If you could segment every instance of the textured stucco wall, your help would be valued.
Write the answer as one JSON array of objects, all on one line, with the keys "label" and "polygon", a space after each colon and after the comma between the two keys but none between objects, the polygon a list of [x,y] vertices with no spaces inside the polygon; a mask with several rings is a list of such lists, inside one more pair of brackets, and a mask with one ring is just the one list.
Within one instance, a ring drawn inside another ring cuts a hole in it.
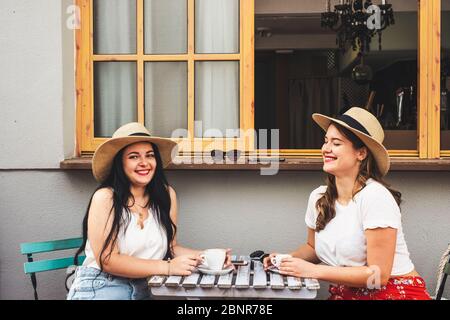
[{"label": "textured stucco wall", "polygon": [[[63,20],[61,16],[61,10],[62,2],[51,0],[28,1],[4,0],[0,2],[0,19],[2,28],[0,34],[0,106],[1,110],[0,143],[0,169],[30,168],[58,168],[60,159],[64,158],[63,149],[63,93],[62,40]],[[68,104],[65,108],[72,108]]]},{"label": "textured stucco wall", "polygon": [[[96,185],[89,171],[57,171],[60,161],[69,154],[73,143],[73,76],[73,65],[70,59],[72,42],[67,39],[73,36],[65,29],[67,3],[54,0],[1,0],[0,5],[0,20],[5,27],[0,34],[0,106],[1,113],[0,140],[0,212],[2,219],[0,226],[0,299],[33,299],[32,288],[28,277],[24,276],[22,264],[26,259],[19,254],[20,242],[63,238],[80,235],[81,222],[89,197]],[[303,218],[309,192],[322,182],[322,174],[317,172],[285,172],[275,176],[259,176],[257,172],[184,172],[168,172],[169,180],[177,190],[180,203],[179,224],[179,241],[188,246],[200,248],[216,246],[231,247],[237,253],[248,253],[256,249],[283,251],[292,250],[306,238],[306,231]],[[430,290],[434,287],[438,259],[449,241],[450,211],[450,173],[394,173],[389,175],[389,181],[404,194],[403,217],[404,229],[411,254],[418,270],[429,283]],[[44,299],[64,299],[63,271],[38,274],[39,292]],[[324,283],[319,297],[326,297],[326,287]]]},{"label": "textured stucco wall", "polygon": [[[178,240],[184,245],[197,248],[218,247],[230,247],[237,254],[247,254],[256,249],[285,252],[294,249],[306,239],[306,228],[304,222],[304,213],[310,191],[322,183],[322,173],[283,172],[275,176],[260,176],[255,172],[169,172],[167,177],[178,193],[179,203]],[[81,222],[90,194],[95,189],[95,183],[89,171],[0,171],[0,210],[3,219],[0,225],[0,299],[33,299],[30,280],[22,273],[22,264],[26,259],[19,254],[19,243],[77,236],[81,233]],[[450,225],[450,173],[431,174],[427,173],[391,173],[387,179],[402,192],[405,201],[402,206],[404,231],[413,262],[429,284],[429,288],[434,290],[438,260],[450,240],[448,229]],[[42,299],[64,299],[64,273],[59,271],[37,275]],[[322,283],[320,298],[326,298],[326,284]]]}]

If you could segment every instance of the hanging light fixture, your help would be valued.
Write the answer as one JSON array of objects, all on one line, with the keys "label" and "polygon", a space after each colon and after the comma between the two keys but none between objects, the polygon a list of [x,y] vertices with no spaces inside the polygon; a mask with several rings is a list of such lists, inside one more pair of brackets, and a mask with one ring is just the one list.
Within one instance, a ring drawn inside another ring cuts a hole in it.
[{"label": "hanging light fixture", "polygon": [[326,0],[326,11],[321,14],[321,25],[322,27],[331,29],[337,33],[337,45],[343,52],[350,44],[354,51],[358,51],[363,54],[370,51],[371,38],[378,34],[379,42],[379,50],[381,50],[381,41],[382,31],[395,23],[392,5],[388,4],[386,0],[382,0],[380,4],[375,4],[370,0],[339,0],[339,4],[334,6],[334,11],[331,11],[331,0]]}]

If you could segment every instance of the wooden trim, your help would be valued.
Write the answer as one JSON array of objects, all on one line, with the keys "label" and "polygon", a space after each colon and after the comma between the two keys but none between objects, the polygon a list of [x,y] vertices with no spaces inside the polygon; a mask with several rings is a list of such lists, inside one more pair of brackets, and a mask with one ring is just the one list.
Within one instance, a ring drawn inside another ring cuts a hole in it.
[{"label": "wooden trim", "polygon": [[[166,55],[158,54],[160,55],[150,55],[146,54],[142,51],[141,53],[136,55],[130,54],[115,55],[111,54],[97,54],[93,55],[93,61],[135,61],[141,59],[144,61],[185,61],[189,60],[204,61],[238,61],[242,58],[240,54],[188,54]],[[138,35],[138,39],[142,37],[142,40],[137,41],[143,41],[143,37]],[[142,33],[142,30],[139,32]],[[140,48],[142,50],[144,49]]]},{"label": "wooden trim", "polygon": [[428,158],[440,158],[440,102],[441,90],[440,86],[441,68],[441,1],[429,1],[429,13],[431,20],[431,29],[429,35],[429,39],[431,54],[429,61],[429,66],[430,70],[429,75],[429,83],[430,89],[429,93],[428,114]]},{"label": "wooden trim", "polygon": [[[180,144],[180,147],[190,145],[189,152],[183,154],[183,155],[206,152],[207,153],[214,149],[225,150],[238,149],[252,155],[280,155],[280,157],[291,158],[321,158],[321,151],[318,149],[304,149],[300,150],[290,149],[256,149],[250,150],[243,148],[238,148],[242,146],[240,139],[232,138],[189,138],[185,139],[171,139],[175,142]],[[409,159],[419,158],[419,153],[415,150],[388,150],[389,155],[392,157],[400,157],[406,159],[411,158]],[[93,141],[93,145],[98,146],[107,140],[107,138],[95,138]],[[250,141],[250,137],[246,137],[246,141]]]},{"label": "wooden trim", "polygon": [[427,158],[428,154],[428,140],[427,135],[428,123],[427,116],[428,94],[428,68],[429,46],[427,41],[429,29],[428,18],[428,0],[419,0],[418,23],[418,37],[419,35],[418,44],[418,99],[417,97],[418,105],[418,149],[420,158]]},{"label": "wooden trim", "polygon": [[[258,149],[253,152],[256,154],[278,154],[283,157],[322,157],[320,149],[304,149],[300,150],[288,149]],[[392,157],[399,157],[412,158],[419,157],[419,154],[417,150],[388,150],[389,155]]]},{"label": "wooden trim", "polygon": [[419,133],[419,153],[421,158],[439,158],[440,154],[440,89],[440,61],[441,39],[440,34],[441,6],[440,1],[432,0],[419,0],[419,7],[419,83]]},{"label": "wooden trim", "polygon": [[93,150],[99,145],[92,145],[95,137],[94,106],[94,83],[95,85],[94,76],[94,63],[93,59],[94,51],[94,0],[90,0],[90,6],[89,19],[90,23],[89,28],[89,63],[90,67],[89,76],[90,81],[89,90],[89,105],[90,103],[89,112],[89,126],[90,130],[89,135],[91,150]]},{"label": "wooden trim", "polygon": [[75,155],[80,157],[82,148],[81,142],[82,140],[82,105],[83,107],[82,100],[83,96],[82,91],[83,86],[82,79],[83,78],[80,73],[82,69],[82,48],[81,44],[83,35],[81,30],[82,26],[81,24],[82,20],[82,9],[83,4],[81,0],[76,0],[75,4],[80,10],[80,16],[76,18],[79,19],[80,28],[76,30],[75,35],[75,51],[76,61],[75,74],[76,96],[76,127],[75,150]]},{"label": "wooden trim", "polygon": [[144,52],[144,0],[137,0],[136,12],[137,22],[136,20],[137,26],[136,25],[137,35],[137,93],[137,121],[143,125],[145,121],[144,112],[145,114],[145,93],[144,80],[145,76],[144,59],[143,60]]},{"label": "wooden trim", "polygon": [[241,54],[193,54],[193,59],[197,61],[232,61],[236,60],[238,61],[242,59]]},{"label": "wooden trim", "polygon": [[[418,159],[420,158],[411,159],[393,158],[391,161],[391,172],[396,171],[450,171],[450,159]],[[201,158],[190,158],[191,164],[171,165],[165,170],[197,170],[206,171],[210,170],[219,171],[254,171],[269,166],[266,164],[254,164],[248,163],[236,164],[203,164]],[[323,164],[322,159],[310,159],[292,158],[279,163],[279,171],[322,171]],[[71,170],[91,170],[92,166],[92,157],[83,157],[64,160],[60,164],[60,169]]]},{"label": "wooden trim", "polygon": [[92,84],[92,63],[90,59],[91,55],[92,39],[91,27],[92,22],[91,17],[92,0],[77,0],[77,4],[80,9],[80,28],[76,32],[76,41],[77,59],[76,66],[77,115],[77,134],[79,149],[78,153],[80,154],[86,150],[93,150],[93,147],[91,143],[93,135],[92,118]]},{"label": "wooden trim", "polygon": [[133,54],[113,55],[107,54],[101,55],[97,54],[93,54],[92,56],[92,60],[96,62],[98,61],[103,62],[108,62],[125,61],[131,61],[135,62],[139,59],[139,55],[137,54]]},{"label": "wooden trim", "polygon": [[195,53],[195,4],[193,0],[188,0],[188,51],[187,55],[188,65],[188,99],[187,103],[188,113],[188,127],[189,137],[191,140],[194,136],[195,107],[195,62],[193,58]]},{"label": "wooden trim", "polygon": [[[250,130],[254,131],[254,120],[255,116],[254,111],[254,55],[255,48],[254,37],[254,0],[241,0],[241,27],[240,38],[242,59],[240,63],[241,77],[241,101],[240,116],[241,128],[245,131]],[[247,140],[243,142],[247,147],[247,151],[253,151],[255,147],[254,135],[250,135]]]},{"label": "wooden trim", "polygon": [[189,56],[186,54],[166,55],[152,55],[144,54],[143,59],[145,61],[165,62],[182,61],[187,61],[189,60]]}]

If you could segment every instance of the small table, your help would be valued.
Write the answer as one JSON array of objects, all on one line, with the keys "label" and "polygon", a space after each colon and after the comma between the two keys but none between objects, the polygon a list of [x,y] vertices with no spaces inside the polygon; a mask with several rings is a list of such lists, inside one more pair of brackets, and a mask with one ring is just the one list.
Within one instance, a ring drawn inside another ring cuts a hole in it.
[{"label": "small table", "polygon": [[244,298],[261,299],[313,299],[317,296],[317,291],[320,287],[319,282],[315,279],[288,277],[272,272],[265,272],[261,261],[251,261],[248,256],[241,256],[239,260],[245,260],[250,262],[245,266],[239,266],[237,270],[221,276],[209,275],[195,272],[190,275],[185,277],[179,276],[154,276],[150,278],[148,282],[149,288],[154,296],[167,298],[174,297],[199,298],[236,299]]}]

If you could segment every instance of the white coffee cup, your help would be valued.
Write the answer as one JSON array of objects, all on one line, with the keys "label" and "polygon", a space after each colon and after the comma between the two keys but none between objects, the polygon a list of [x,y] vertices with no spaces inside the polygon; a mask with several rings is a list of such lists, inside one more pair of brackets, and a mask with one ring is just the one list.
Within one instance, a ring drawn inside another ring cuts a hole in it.
[{"label": "white coffee cup", "polygon": [[291,258],[292,256],[288,254],[277,254],[271,258],[271,262],[276,268],[280,268],[281,263],[284,258]]},{"label": "white coffee cup", "polygon": [[222,270],[225,262],[226,254],[226,250],[224,249],[207,249],[201,254],[200,255],[203,261],[201,266],[205,267],[211,270]]}]

